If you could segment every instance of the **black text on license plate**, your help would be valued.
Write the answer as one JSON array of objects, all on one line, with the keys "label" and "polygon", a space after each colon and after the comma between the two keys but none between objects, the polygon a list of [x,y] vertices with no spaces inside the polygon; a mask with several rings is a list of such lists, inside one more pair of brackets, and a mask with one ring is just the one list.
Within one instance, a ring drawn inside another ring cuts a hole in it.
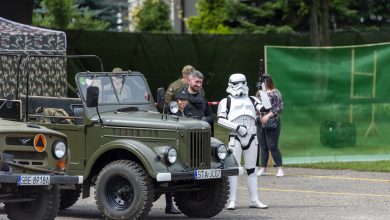
[{"label": "black text on license plate", "polygon": [[210,179],[221,178],[221,169],[206,169],[204,170],[195,170],[194,173],[194,179],[198,180],[203,179]]},{"label": "black text on license plate", "polygon": [[18,185],[49,185],[50,183],[50,176],[46,175],[21,175],[19,176],[18,177]]}]

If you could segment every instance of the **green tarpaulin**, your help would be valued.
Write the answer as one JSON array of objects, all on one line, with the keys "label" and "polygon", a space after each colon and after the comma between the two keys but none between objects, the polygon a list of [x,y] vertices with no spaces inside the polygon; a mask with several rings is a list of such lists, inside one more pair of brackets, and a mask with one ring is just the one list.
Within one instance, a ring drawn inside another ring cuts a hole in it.
[{"label": "green tarpaulin", "polygon": [[328,47],[324,48],[306,47],[291,47],[265,46],[266,70],[273,78],[277,86],[282,93],[285,103],[285,110],[282,116],[283,130],[281,146],[284,151],[288,151],[290,156],[298,157],[313,156],[330,156],[334,159],[341,156],[351,155],[365,157],[390,154],[390,142],[388,138],[390,134],[389,124],[390,116],[390,99],[388,95],[390,91],[390,43],[342,47]]}]

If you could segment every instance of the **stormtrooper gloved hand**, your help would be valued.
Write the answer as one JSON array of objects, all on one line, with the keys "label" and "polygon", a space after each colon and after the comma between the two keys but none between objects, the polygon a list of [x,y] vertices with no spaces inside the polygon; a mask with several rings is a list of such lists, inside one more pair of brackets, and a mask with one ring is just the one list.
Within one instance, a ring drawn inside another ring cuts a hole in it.
[{"label": "stormtrooper gloved hand", "polygon": [[236,131],[237,131],[239,135],[243,137],[247,135],[247,130],[245,126],[238,125]]}]

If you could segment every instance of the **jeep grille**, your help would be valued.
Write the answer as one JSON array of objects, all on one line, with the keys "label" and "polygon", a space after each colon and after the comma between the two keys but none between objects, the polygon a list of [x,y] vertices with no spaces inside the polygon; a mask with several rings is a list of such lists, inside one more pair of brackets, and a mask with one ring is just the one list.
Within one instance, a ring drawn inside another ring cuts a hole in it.
[{"label": "jeep grille", "polygon": [[29,165],[40,166],[44,165],[45,155],[44,153],[35,152],[17,151],[10,151],[6,150],[8,151],[4,151],[4,153],[12,154],[14,157],[14,161],[19,164],[25,165]]},{"label": "jeep grille", "polygon": [[201,130],[191,131],[190,134],[190,153],[189,157],[190,165],[191,168],[204,168],[209,167],[210,163],[210,144],[211,134],[209,129],[205,130]]},{"label": "jeep grille", "polygon": [[18,145],[29,146],[33,146],[33,143],[34,137],[6,137],[6,144],[9,145]]}]

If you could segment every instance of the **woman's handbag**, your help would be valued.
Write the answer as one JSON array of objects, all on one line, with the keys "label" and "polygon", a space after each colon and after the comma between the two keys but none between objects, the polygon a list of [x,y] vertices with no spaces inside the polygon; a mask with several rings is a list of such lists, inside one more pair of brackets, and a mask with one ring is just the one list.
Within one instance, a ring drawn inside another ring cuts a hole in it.
[{"label": "woman's handbag", "polygon": [[277,117],[272,117],[268,119],[267,123],[263,124],[262,123],[262,128],[267,130],[271,130],[276,128],[278,126],[278,122],[279,118]]}]

